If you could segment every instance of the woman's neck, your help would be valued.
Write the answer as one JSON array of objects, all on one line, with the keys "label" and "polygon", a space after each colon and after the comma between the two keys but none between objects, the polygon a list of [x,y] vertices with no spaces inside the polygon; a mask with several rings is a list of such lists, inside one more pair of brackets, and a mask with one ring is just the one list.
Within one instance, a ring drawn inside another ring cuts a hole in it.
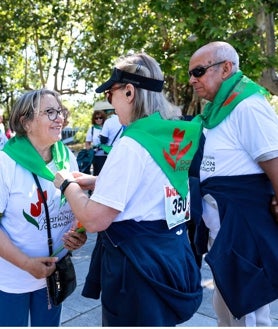
[{"label": "woman's neck", "polygon": [[52,157],[51,146],[47,145],[48,146],[43,146],[41,145],[33,139],[29,137],[28,137],[30,141],[33,146],[41,156],[43,160],[47,163],[49,163],[52,159]]}]

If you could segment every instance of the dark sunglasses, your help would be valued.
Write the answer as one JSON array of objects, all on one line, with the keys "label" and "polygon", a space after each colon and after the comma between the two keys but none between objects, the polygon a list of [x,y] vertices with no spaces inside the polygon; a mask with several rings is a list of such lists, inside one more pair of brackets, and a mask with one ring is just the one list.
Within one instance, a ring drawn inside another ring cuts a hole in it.
[{"label": "dark sunglasses", "polygon": [[189,77],[193,76],[192,75],[196,78],[198,78],[204,75],[205,75],[206,72],[208,68],[221,64],[227,61],[220,61],[222,62],[218,62],[207,66],[201,66],[197,67],[190,71],[188,71]]},{"label": "dark sunglasses", "polygon": [[96,117],[95,120],[102,119],[104,118],[102,117]]},{"label": "dark sunglasses", "polygon": [[113,88],[113,87],[108,90],[104,91],[105,97],[106,95],[107,100],[110,104],[112,103],[112,99],[113,91],[116,91],[117,90],[125,87],[125,85],[119,85],[121,86],[117,86]]}]

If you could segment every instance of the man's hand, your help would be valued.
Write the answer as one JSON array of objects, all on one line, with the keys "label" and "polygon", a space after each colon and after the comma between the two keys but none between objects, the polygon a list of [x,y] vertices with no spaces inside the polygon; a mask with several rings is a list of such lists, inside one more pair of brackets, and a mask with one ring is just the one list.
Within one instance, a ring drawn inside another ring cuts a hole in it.
[{"label": "man's hand", "polygon": [[273,195],[270,207],[271,213],[272,213],[274,218],[277,223],[278,221],[278,203],[276,198],[275,195]]}]

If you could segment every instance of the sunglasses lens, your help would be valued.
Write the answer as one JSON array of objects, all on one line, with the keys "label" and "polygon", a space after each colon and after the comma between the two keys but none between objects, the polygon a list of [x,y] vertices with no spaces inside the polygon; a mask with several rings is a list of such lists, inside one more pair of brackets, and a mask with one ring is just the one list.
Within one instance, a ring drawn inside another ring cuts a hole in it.
[{"label": "sunglasses lens", "polygon": [[206,70],[204,67],[199,67],[201,68],[197,68],[193,69],[190,73],[192,73],[190,74],[197,78],[203,76],[205,74]]}]

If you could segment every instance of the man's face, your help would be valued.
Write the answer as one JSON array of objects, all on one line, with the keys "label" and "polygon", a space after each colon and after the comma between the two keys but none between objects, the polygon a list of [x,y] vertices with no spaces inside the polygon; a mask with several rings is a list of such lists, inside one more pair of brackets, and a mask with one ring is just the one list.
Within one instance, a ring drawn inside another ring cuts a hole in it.
[{"label": "man's face", "polygon": [[225,64],[225,61],[220,61],[214,60],[209,52],[199,52],[201,53],[194,54],[191,59],[189,65],[189,70],[188,70],[190,77],[189,83],[193,86],[194,90],[197,94],[200,97],[210,101],[213,101],[223,81],[223,68]]}]

